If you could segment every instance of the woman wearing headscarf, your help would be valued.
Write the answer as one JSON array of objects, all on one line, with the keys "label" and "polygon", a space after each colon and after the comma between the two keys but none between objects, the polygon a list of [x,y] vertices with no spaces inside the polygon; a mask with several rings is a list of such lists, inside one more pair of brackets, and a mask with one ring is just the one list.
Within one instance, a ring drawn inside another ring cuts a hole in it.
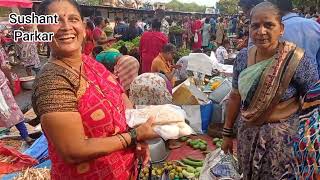
[{"label": "woman wearing headscarf", "polygon": [[110,48],[110,49],[103,51],[96,55],[96,60],[101,63],[111,72],[115,71],[114,70],[114,67],[116,63],[117,59],[118,58],[123,55],[116,49]]},{"label": "woman wearing headscarf", "polygon": [[49,156],[52,162],[51,173],[51,179],[71,179],[82,180],[101,179],[120,180],[137,179],[137,172],[138,158],[142,158],[145,165],[150,159],[148,146],[142,142],[159,137],[152,129],[153,119],[151,118],[145,123],[133,129],[129,129],[125,116],[125,111],[131,104],[123,89],[110,72],[100,63],[88,56],[81,54],[83,40],[85,36],[85,29],[79,6],[75,0],[43,0],[39,7],[39,15],[59,14],[59,24],[38,26],[40,31],[54,33],[54,40],[50,42],[51,52],[51,57],[35,80],[32,97],[32,102],[35,112],[40,119],[43,130],[48,140]]},{"label": "woman wearing headscarf", "polygon": [[283,42],[279,40],[284,31],[284,26],[281,22],[281,14],[279,9],[270,2],[264,2],[257,5],[251,12],[250,35],[253,40],[254,46],[248,50],[246,49],[242,50],[237,57],[234,64],[233,81],[233,88],[229,98],[229,102],[227,110],[227,115],[223,131],[224,140],[222,148],[225,152],[232,152],[233,146],[232,141],[233,131],[233,127],[239,113],[241,114],[238,127],[238,145],[237,152],[241,171],[243,174],[243,179],[250,180],[258,180],[269,179],[267,180],[289,179],[294,178],[294,163],[292,140],[298,128],[300,99],[308,92],[319,79],[318,71],[312,59],[305,55],[304,50],[289,42]]},{"label": "woman wearing headscarf", "polygon": [[142,74],[136,78],[134,80],[131,84],[130,89],[130,100],[132,101],[134,105],[156,105],[171,104],[172,102],[172,86],[170,82],[166,77],[166,76],[160,73],[145,73],[143,74]]},{"label": "woman wearing headscarf", "polygon": [[139,50],[140,54],[141,63],[142,73],[149,72],[151,71],[151,68],[152,62],[159,54],[164,45],[168,44],[168,38],[164,33],[160,32],[161,23],[158,19],[154,19],[152,22],[152,30],[147,32],[144,32],[140,40]]},{"label": "woman wearing headscarf", "polygon": [[135,57],[127,55],[126,55],[118,57],[116,63],[114,70],[114,74],[119,82],[127,93],[127,95],[130,88],[130,86],[133,81],[138,75],[139,70],[140,66],[139,62]]},{"label": "woman wearing headscarf", "polygon": [[124,88],[127,94],[130,86],[130,85],[134,78],[138,76],[140,65],[137,59],[132,56],[126,55],[122,55],[118,50],[114,49],[108,49],[110,50],[100,52],[96,57],[96,60],[101,63],[111,72],[113,72],[113,74],[123,88]]}]

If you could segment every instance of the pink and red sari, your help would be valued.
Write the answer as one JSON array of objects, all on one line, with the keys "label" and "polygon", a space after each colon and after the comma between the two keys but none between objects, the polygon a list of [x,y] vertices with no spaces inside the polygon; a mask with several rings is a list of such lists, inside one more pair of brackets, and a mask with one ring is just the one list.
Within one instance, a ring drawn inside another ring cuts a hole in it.
[{"label": "pink and red sari", "polygon": [[168,38],[164,33],[155,31],[152,31],[148,32],[144,32],[142,36],[140,41],[140,45],[139,49],[140,53],[141,63],[140,63],[142,67],[142,73],[144,73],[151,72],[151,68],[152,62],[159,54],[164,45],[166,45],[168,42]]},{"label": "pink and red sari", "polygon": [[[194,21],[192,25],[191,30],[194,35],[197,34],[198,38],[198,42],[194,43],[193,42],[192,49],[194,50],[201,49],[202,45],[202,38],[201,31],[200,31],[203,25],[203,23],[199,20],[195,20],[197,21]],[[197,31],[199,32],[196,32]]]},{"label": "pink and red sari", "polygon": [[[128,128],[125,117],[125,105],[121,96],[124,92],[120,85],[115,81],[111,73],[102,65],[88,56],[83,56],[85,76],[90,85],[85,87],[81,93],[81,85],[78,93],[82,94],[78,98],[78,110],[81,115],[86,136],[89,138],[102,138],[111,136],[118,133],[126,132]],[[118,151],[97,159],[79,164],[76,165],[68,164],[58,155],[52,143],[49,140],[49,148],[50,158],[52,161],[51,178],[56,179],[99,180],[127,180],[137,176],[137,161],[135,155],[135,149],[133,148]]]}]

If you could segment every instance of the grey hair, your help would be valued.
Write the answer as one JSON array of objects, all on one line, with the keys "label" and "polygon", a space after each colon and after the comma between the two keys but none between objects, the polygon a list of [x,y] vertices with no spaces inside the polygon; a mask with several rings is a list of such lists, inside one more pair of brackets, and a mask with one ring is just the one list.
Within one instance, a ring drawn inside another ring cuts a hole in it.
[{"label": "grey hair", "polygon": [[274,4],[270,2],[263,2],[261,3],[260,3],[254,7],[251,11],[250,15],[250,19],[252,19],[252,17],[255,13],[259,11],[266,10],[266,9],[274,11],[278,17],[279,22],[283,21],[281,20],[283,15],[280,9]]}]

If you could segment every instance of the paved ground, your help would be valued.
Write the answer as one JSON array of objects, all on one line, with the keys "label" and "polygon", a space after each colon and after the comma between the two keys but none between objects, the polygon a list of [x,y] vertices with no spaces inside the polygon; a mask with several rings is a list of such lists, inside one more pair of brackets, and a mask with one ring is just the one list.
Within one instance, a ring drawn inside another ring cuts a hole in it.
[{"label": "paved ground", "polygon": [[[23,90],[20,94],[15,97],[17,103],[22,111],[23,112],[25,113],[26,112],[32,107],[31,104],[31,91],[29,90],[30,91]],[[23,66],[19,65],[17,65],[12,68],[14,72],[18,74],[19,77],[23,77],[27,76],[26,72]],[[42,65],[47,62],[47,57],[43,56],[40,56],[40,60]]]}]

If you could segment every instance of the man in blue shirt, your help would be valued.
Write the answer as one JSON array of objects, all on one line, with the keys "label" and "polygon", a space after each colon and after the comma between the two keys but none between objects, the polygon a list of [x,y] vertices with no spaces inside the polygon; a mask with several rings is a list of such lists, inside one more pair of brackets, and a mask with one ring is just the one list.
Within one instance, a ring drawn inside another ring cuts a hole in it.
[{"label": "man in blue shirt", "polygon": [[116,22],[116,26],[114,28],[114,33],[120,35],[121,35],[123,36],[119,39],[123,40],[127,39],[127,31],[129,27],[128,24],[127,25],[124,21],[123,22],[121,18],[117,17],[115,20]]},{"label": "man in blue shirt", "polygon": [[209,22],[211,26],[211,31],[214,35],[216,32],[216,19],[213,17],[212,17]]},{"label": "man in blue shirt", "polygon": [[276,4],[285,16],[283,16],[282,21],[285,27],[285,31],[282,40],[289,41],[295,43],[299,47],[304,49],[307,56],[316,61],[318,68],[320,74],[320,26],[317,22],[310,19],[302,18],[297,14],[292,12],[293,8],[292,1],[290,0],[278,0],[273,4]]}]

